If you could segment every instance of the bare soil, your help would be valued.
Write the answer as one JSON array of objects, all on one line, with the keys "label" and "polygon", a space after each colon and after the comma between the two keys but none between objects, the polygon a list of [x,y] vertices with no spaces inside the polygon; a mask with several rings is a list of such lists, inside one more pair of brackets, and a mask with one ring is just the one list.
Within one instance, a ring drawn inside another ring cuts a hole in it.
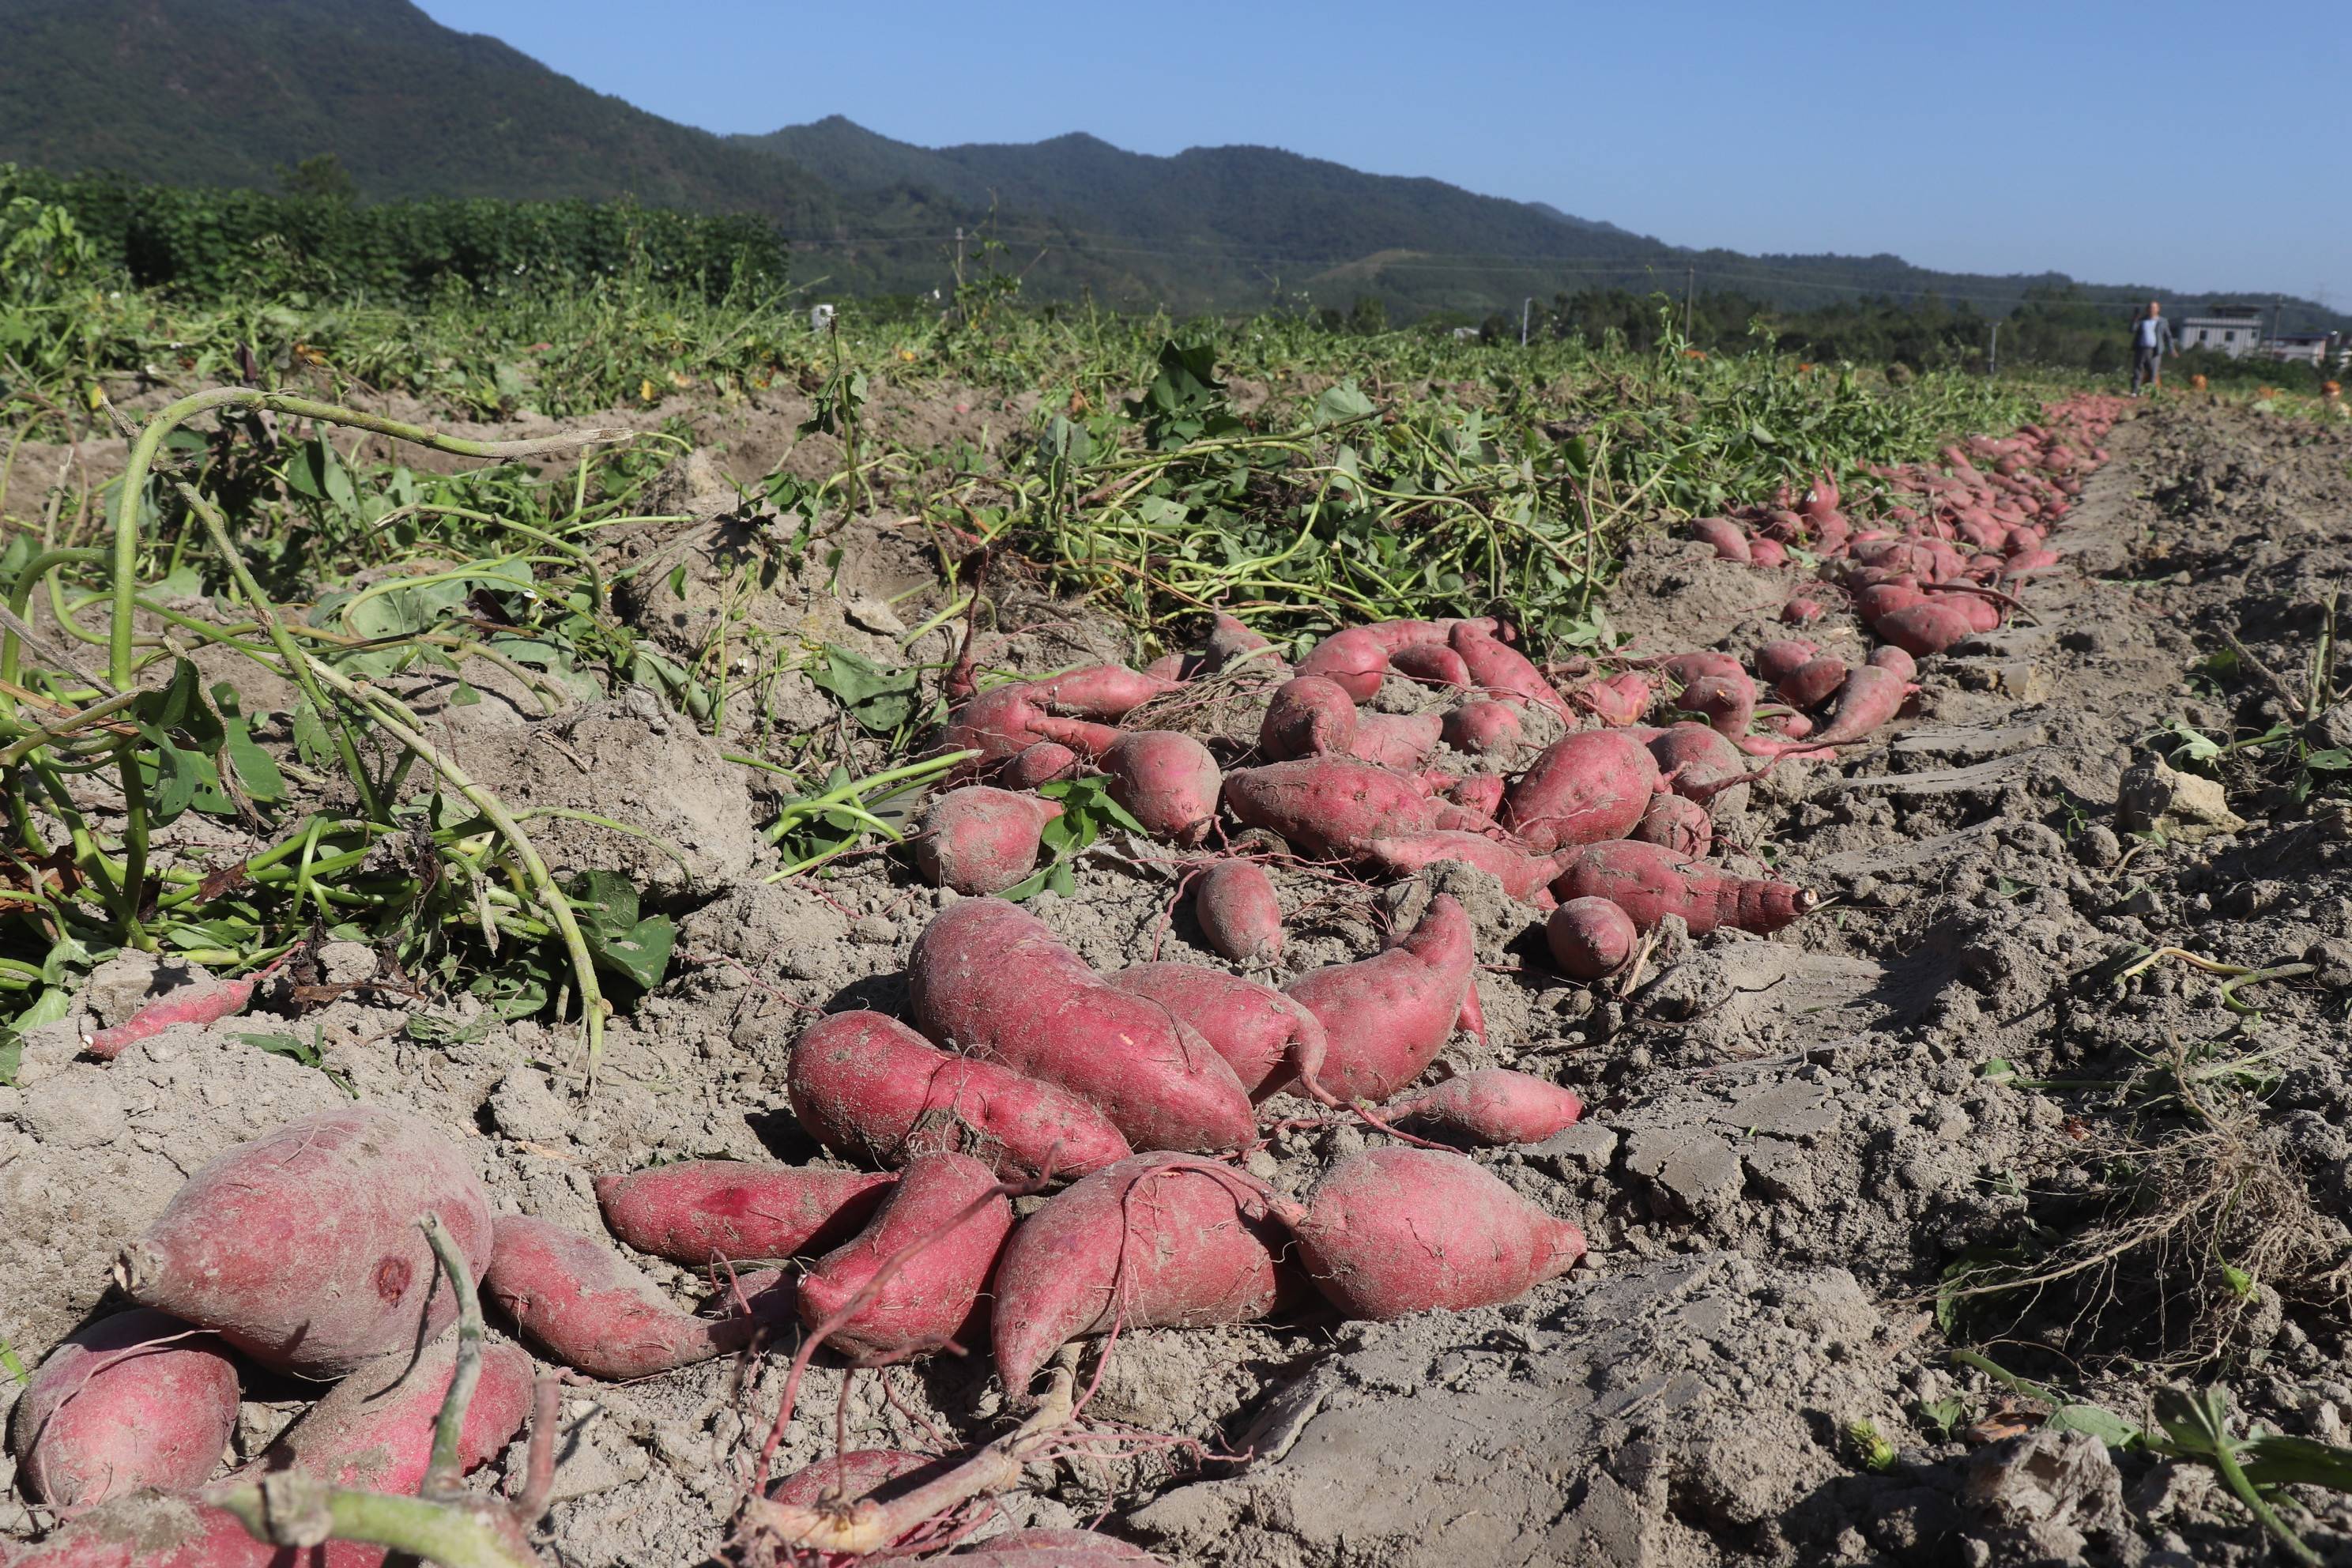
[{"label": "bare soil", "polygon": [[[1955,1342],[2143,1424],[2161,1383],[2224,1383],[2247,1420],[2339,1442],[2352,1415],[2345,1290],[2352,1243],[2352,1072],[2341,1039],[2352,987],[2352,814],[2247,752],[2225,762],[2229,820],[2149,819],[2149,736],[2175,715],[2223,740],[2291,715],[2252,670],[2191,679],[2230,632],[2291,685],[2352,562],[2352,439],[2208,407],[2168,404],[2126,424],[2057,541],[2071,568],[2026,592],[2032,616],[1925,665],[1919,709],[1865,752],[1776,770],[1726,822],[1736,852],[1823,893],[1829,907],[1777,937],[1671,935],[1631,985],[1581,986],[1551,970],[1534,914],[1465,867],[1381,890],[1295,868],[1278,876],[1295,934],[1276,978],[1363,954],[1435,889],[1460,896],[1477,922],[1489,1049],[1457,1041],[1452,1066],[1517,1065],[1584,1092],[1588,1120],[1543,1145],[1479,1154],[1505,1182],[1591,1233],[1589,1264],[1509,1306],[1367,1326],[1319,1315],[1240,1329],[1129,1332],[1110,1357],[1087,1421],[1158,1436],[1116,1458],[1038,1468],[1000,1510],[1008,1524],[1091,1523],[1202,1568],[1531,1564],[2210,1563],[2262,1559],[2263,1537],[2202,1468],[2040,1427],[2044,1407],[1949,1361]],[[499,1205],[598,1233],[592,1175],[701,1155],[821,1159],[786,1107],[784,1052],[808,1019],[852,1005],[901,1010],[907,951],[944,896],[881,854],[776,885],[761,779],[646,693],[543,718],[523,702],[447,710],[464,763],[512,804],[595,810],[672,840],[688,864],[579,823],[547,821],[551,859],[626,870],[682,919],[679,970],[611,1032],[602,1084],[584,1095],[571,1029],[499,1025],[431,1041],[411,1016],[467,1015],[363,990],[292,1024],[266,1015],[167,1032],[104,1066],[75,1058],[79,1038],[175,978],[135,959],[101,970],[73,1017],[30,1037],[18,1087],[0,1090],[0,1331],[28,1364],[110,1300],[109,1261],[204,1159],[343,1092],[328,1075],[246,1045],[246,1033],[318,1026],[326,1061],[364,1100],[416,1110],[467,1143]],[[550,1552],[573,1564],[693,1563],[716,1548],[779,1394],[784,1355],[570,1392]],[[1003,1430],[1003,1397],[982,1355],[846,1375],[820,1360],[782,1451],[786,1468],[846,1447],[945,1447]],[[1098,969],[1157,955],[1213,962],[1178,897],[1183,858],[1158,846],[1105,840],[1068,896],[1032,907]],[[1643,544],[1610,606],[1647,651],[1768,641],[1781,585],[1675,542]],[[929,568],[880,520],[863,527],[839,581],[784,581],[758,612],[771,625],[891,646],[871,606]],[[715,501],[690,524],[615,544],[689,563],[684,584],[623,607],[650,634],[698,648],[735,518]],[[1055,624],[990,649],[1013,666],[1125,650],[1108,627],[1021,603],[1006,614]],[[1279,1132],[1249,1166],[1294,1192],[1367,1135],[1328,1124]],[[2241,992],[2258,1019],[2226,1009],[2215,977],[2164,958],[2117,985],[2115,959],[2169,944],[2232,964],[2309,966]],[[2352,1562],[2352,1506],[2313,1491],[2289,1515],[2321,1552]],[[2025,1258],[2031,1286],[1953,1298],[1947,1270],[2003,1248]],[[300,1405],[302,1388],[257,1384],[236,1447],[250,1455]],[[781,700],[786,727],[830,721],[813,689]],[[348,943],[323,955],[344,979],[373,975],[373,953]],[[648,1261],[685,1301],[707,1282]],[[29,1534],[34,1516],[5,1502],[0,1531]],[[2149,1094],[2151,1063],[2190,1094]]]}]

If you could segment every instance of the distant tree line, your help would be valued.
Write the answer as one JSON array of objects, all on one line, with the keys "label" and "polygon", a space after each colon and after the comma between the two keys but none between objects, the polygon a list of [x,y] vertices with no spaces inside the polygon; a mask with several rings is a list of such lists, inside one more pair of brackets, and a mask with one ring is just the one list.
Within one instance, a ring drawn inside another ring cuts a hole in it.
[{"label": "distant tree line", "polygon": [[280,193],[146,184],[108,174],[65,175],[0,163],[0,210],[17,199],[63,209],[95,249],[100,261],[141,286],[200,299],[233,292],[301,289],[337,295],[418,300],[455,284],[487,292],[558,286],[627,273],[720,295],[740,283],[781,288],[789,273],[789,253],[773,223],[758,216],[702,215],[640,206],[632,201],[452,199],[357,204],[347,174],[331,156],[308,160],[286,173]]}]

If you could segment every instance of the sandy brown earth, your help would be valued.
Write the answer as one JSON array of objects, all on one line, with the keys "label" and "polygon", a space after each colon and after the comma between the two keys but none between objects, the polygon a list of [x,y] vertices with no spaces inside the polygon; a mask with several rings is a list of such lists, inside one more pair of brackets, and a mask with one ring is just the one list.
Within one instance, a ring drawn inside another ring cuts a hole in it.
[{"label": "sandy brown earth", "polygon": [[[2149,767],[2151,735],[2174,716],[2221,740],[2287,722],[2318,749],[2352,744],[2352,706],[2309,700],[2304,672],[2352,554],[2352,442],[2344,436],[2179,405],[2126,423],[2057,542],[2071,568],[2026,592],[2031,616],[1925,665],[1918,710],[1865,752],[1780,769],[1731,804],[1718,841],[1825,896],[1828,908],[1777,936],[1670,937],[1630,984],[1577,985],[1550,967],[1535,915],[1465,867],[1380,890],[1298,868],[1278,876],[1294,931],[1279,976],[1363,954],[1436,889],[1460,897],[1477,922],[1489,1048],[1457,1037],[1452,1066],[1513,1065],[1579,1088],[1587,1121],[1544,1144],[1479,1155],[1503,1181],[1591,1233],[1588,1265],[1507,1306],[1370,1326],[1313,1316],[1242,1329],[1133,1331],[1110,1355],[1087,1423],[1133,1439],[1037,1468],[1000,1509],[1010,1523],[1088,1523],[1205,1568],[1539,1563],[2221,1562],[2263,1557],[2262,1537],[2203,1468],[2042,1426],[2049,1406],[1949,1360],[1955,1343],[2142,1425],[2162,1384],[2225,1384],[2245,1420],[2340,1442],[2352,1412],[2346,1307],[2352,1079],[2341,1037],[2352,988],[2352,812],[2298,784],[2281,746],[2221,758],[2226,808]],[[684,1156],[819,1158],[786,1107],[782,1063],[793,1034],[823,1010],[903,1006],[907,951],[944,896],[880,855],[777,885],[762,784],[647,692],[548,717],[520,699],[436,710],[462,760],[514,804],[589,806],[672,838],[688,866],[588,828],[550,834],[551,859],[630,871],[683,921],[678,973],[612,1031],[603,1083],[583,1096],[578,1039],[559,1026],[418,1027],[466,1014],[365,992],[304,1018],[362,1099],[419,1111],[472,1148],[498,1204],[596,1232],[592,1175]],[[0,1331],[29,1363],[109,1301],[109,1260],[206,1157],[343,1093],[327,1075],[242,1043],[268,1018],[174,1029],[104,1066],[74,1058],[81,1030],[134,1006],[152,977],[131,962],[103,969],[75,1017],[29,1037],[19,1086],[0,1090]],[[583,1564],[693,1563],[717,1547],[781,1389],[782,1354],[569,1393],[550,1554]],[[788,1467],[848,1446],[940,1447],[1001,1431],[1005,1403],[982,1356],[858,1373],[816,1365],[781,1455]],[[1181,858],[1153,845],[1105,840],[1068,896],[1031,906],[1098,969],[1162,955],[1213,963],[1177,894]],[[1639,549],[1610,610],[1648,652],[1768,640],[1782,584],[1663,541]],[[870,525],[842,574],[786,575],[758,616],[880,655],[915,616],[879,605],[924,567],[885,527]],[[1015,668],[1128,652],[1109,628],[1021,601],[1006,616],[1052,623],[991,649]],[[1368,1136],[1351,1124],[1280,1131],[1248,1167],[1293,1193]],[[624,610],[691,653],[711,610],[700,564]],[[701,522],[616,548],[706,564],[756,531],[710,501]],[[2302,966],[2221,1002],[2218,978],[2169,957],[2117,984],[2118,961],[2171,944],[2230,964]],[[2307,1491],[2288,1515],[2320,1551],[2352,1560],[2352,1508]],[[256,1452],[307,1394],[253,1384],[236,1450]],[[828,722],[823,699],[785,683],[773,700],[787,725]],[[1947,1271],[1969,1260],[2009,1266],[1981,1294],[1956,1295]],[[345,979],[374,973],[369,950],[346,943],[321,955]],[[2206,668],[2230,633],[2269,671]],[[11,1501],[0,1527],[21,1537],[36,1521]],[[701,1282],[649,1262],[685,1301]]]}]

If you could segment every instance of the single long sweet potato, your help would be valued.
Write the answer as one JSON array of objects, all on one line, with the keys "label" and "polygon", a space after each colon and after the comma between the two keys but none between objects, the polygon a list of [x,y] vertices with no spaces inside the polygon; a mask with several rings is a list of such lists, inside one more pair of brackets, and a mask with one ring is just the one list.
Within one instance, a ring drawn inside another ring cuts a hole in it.
[{"label": "single long sweet potato", "polygon": [[1216,969],[1180,963],[1146,963],[1116,973],[1107,977],[1113,987],[1158,1004],[1195,1030],[1223,1058],[1253,1100],[1264,1099],[1296,1079],[1318,1082],[1328,1047],[1324,1027],[1311,1013],[1284,992]]},{"label": "single long sweet potato", "polygon": [[1873,629],[1880,637],[1918,658],[1940,653],[1978,632],[1977,616],[1966,605],[1946,597],[1916,604],[1881,616],[1873,622]]},{"label": "single long sweet potato", "polygon": [[1255,1135],[1248,1097],[1228,1066],[1196,1033],[1156,1005],[1109,987],[1034,917],[1003,900],[961,900],[938,914],[917,941],[908,973],[915,1023],[930,1038],[1066,1089],[1096,1104],[1133,1147],[1210,1151],[1241,1148]]},{"label": "single long sweet potato", "polygon": [[1480,1144],[1492,1145],[1539,1142],[1579,1121],[1583,1101],[1571,1090],[1529,1074],[1504,1068],[1485,1068],[1460,1074],[1429,1089],[1410,1094],[1383,1108],[1383,1114],[1391,1121],[1434,1129]]},{"label": "single long sweet potato", "polygon": [[1777,684],[1777,691],[1781,700],[1796,709],[1811,709],[1828,700],[1844,681],[1849,668],[1845,661],[1831,655],[1813,658],[1795,671],[1782,678]]},{"label": "single long sweet potato", "polygon": [[[828,1016],[802,1033],[793,1047],[786,1082],[796,1119],[823,1146],[847,1158],[896,1168],[936,1151],[970,1154],[1004,1174],[1078,1176],[1114,1163],[1132,1151],[1101,1110],[1082,1097],[992,1062],[943,1052],[908,1026],[877,1012],[854,1011]],[[853,1229],[886,1194],[871,1184],[887,1179],[811,1171],[789,1173],[811,1184],[786,1189],[785,1197],[819,1187],[849,1189],[859,1207]],[[817,1205],[832,1240],[844,1234],[846,1205]],[[801,1235],[790,1250],[823,1250],[812,1233]]]},{"label": "single long sweet potato", "polygon": [[1572,717],[1567,700],[1545,679],[1540,670],[1526,657],[1494,635],[1492,621],[1459,621],[1452,626],[1446,640],[1464,662],[1472,681],[1493,699],[1522,700],[1548,709],[1565,721]]},{"label": "single long sweet potato", "polygon": [[675,1307],[625,1257],[606,1244],[530,1215],[500,1215],[496,1223],[496,1240],[482,1294],[507,1314],[523,1338],[552,1359],[594,1376],[619,1382],[645,1377],[739,1350],[751,1343],[762,1325],[748,1314],[716,1320],[698,1318]]},{"label": "single long sweet potato", "polygon": [[1700,714],[1718,732],[1736,740],[1748,732],[1758,700],[1753,682],[1744,670],[1731,674],[1709,674],[1690,682],[1676,700],[1681,710]]},{"label": "single long sweet potato", "polygon": [[1917,668],[1913,656],[1902,648],[1889,645],[1882,645],[1872,649],[1866,661],[1871,666],[1891,671],[1907,682],[1916,679]]},{"label": "single long sweet potato", "polygon": [[989,689],[962,702],[952,713],[942,734],[942,751],[976,750],[981,753],[974,765],[984,770],[1002,764],[1040,742],[1058,743],[1083,756],[1096,757],[1116,742],[1120,731],[1105,724],[1052,714],[1039,700],[1029,685],[1015,683]]},{"label": "single long sweet potato", "polygon": [[968,895],[993,894],[1022,881],[1035,869],[1045,825],[1063,814],[1061,805],[1034,795],[973,784],[946,792],[929,803],[914,842],[915,862],[927,881]]},{"label": "single long sweet potato", "polygon": [[1032,792],[1045,783],[1076,775],[1080,760],[1077,752],[1054,742],[1039,742],[1029,746],[1003,763],[997,776],[1003,789]]},{"label": "single long sweet potato", "polygon": [[1816,644],[1800,639],[1779,639],[1761,645],[1754,658],[1754,671],[1758,679],[1769,686],[1775,686],[1818,656],[1820,651]]},{"label": "single long sweet potato", "polygon": [[1390,658],[1391,671],[1415,682],[1466,689],[1473,684],[1470,669],[1461,655],[1445,643],[1411,643],[1396,650]]},{"label": "single long sweet potato", "polygon": [[1546,921],[1547,943],[1562,970],[1572,977],[1589,981],[1601,979],[1621,970],[1630,959],[1641,935],[1628,913],[1606,898],[1585,896],[1562,900]]},{"label": "single long sweet potato", "polygon": [[839,1452],[814,1462],[773,1483],[767,1493],[771,1501],[808,1508],[830,1500],[851,1501],[867,1495],[881,1487],[923,1471],[944,1470],[952,1461],[940,1456],[897,1449],[864,1449]]},{"label": "single long sweet potato", "polygon": [[1622,727],[1637,724],[1647,711],[1654,695],[1651,682],[1638,671],[1627,670],[1610,678],[1587,682],[1570,694],[1571,705],[1610,727]]},{"label": "single long sweet potato", "polygon": [[[704,1160],[680,1162],[594,1180],[593,1188],[606,1225],[615,1237],[633,1248],[691,1267],[726,1261],[774,1260],[826,1249],[856,1231],[879,1205],[893,1180],[889,1175],[797,1167],[751,1161]],[[811,1126],[813,1136],[841,1152],[888,1163],[872,1145],[837,1145],[825,1130]],[[912,1115],[891,1149],[904,1145],[915,1120]],[[795,1046],[794,1072],[800,1071],[800,1049]],[[839,1018],[879,1017],[851,1013]]]},{"label": "single long sweet potato", "polygon": [[1134,731],[1125,734],[1103,753],[1101,763],[1112,796],[1154,837],[1189,845],[1200,843],[1216,816],[1222,781],[1220,770],[1207,748],[1191,735],[1171,731]]},{"label": "single long sweet potato", "polygon": [[111,1060],[128,1047],[179,1024],[208,1025],[242,1012],[250,1003],[257,984],[254,977],[226,980],[213,978],[184,986],[143,1005],[120,1023],[96,1031],[84,1041],[84,1052],[99,1060]]},{"label": "single long sweet potato", "polygon": [[1234,770],[1224,777],[1223,802],[1243,824],[1276,832],[1295,847],[1309,855],[1354,858],[1375,838],[1444,826],[1422,781],[1394,770],[1334,757],[1320,757]]},{"label": "single long sweet potato", "polygon": [[1401,620],[1346,628],[1324,639],[1296,667],[1298,675],[1325,677],[1338,681],[1356,701],[1369,700],[1377,691],[1393,653],[1413,643],[1444,643],[1449,624]]},{"label": "single long sweet potato", "polygon": [[[455,1372],[457,1336],[447,1332],[423,1351],[403,1350],[380,1358],[343,1379],[276,1440],[245,1476],[290,1469],[341,1487],[404,1495],[415,1494],[427,1473],[437,1417]],[[501,1452],[521,1426],[531,1407],[535,1367],[530,1355],[512,1344],[491,1342],[482,1346],[479,1377],[460,1429],[459,1456],[462,1471],[470,1471]]]},{"label": "single long sweet potato", "polygon": [[1333,1167],[1312,1189],[1293,1224],[1310,1278],[1328,1300],[1349,1318],[1383,1321],[1433,1309],[1461,1310],[1507,1301],[1572,1268],[1586,1251],[1580,1229],[1531,1205],[1479,1165],[1458,1154],[1433,1150],[1385,1146],[1351,1156]]},{"label": "single long sweet potato", "polygon": [[1269,963],[1280,954],[1284,942],[1281,907],[1269,874],[1255,861],[1235,858],[1218,861],[1196,883],[1194,914],[1211,948],[1227,960],[1243,964]]},{"label": "single long sweet potato", "polygon": [[996,1367],[1007,1391],[1020,1400],[1039,1366],[1070,1339],[1121,1328],[1192,1327],[1254,1321],[1273,1310],[1281,1293],[1276,1258],[1290,1243],[1268,1216],[1263,1191],[1253,1179],[1229,1167],[1173,1153],[1139,1154],[1071,1185],[1018,1225],[1001,1255],[994,1287],[992,1335]]},{"label": "single long sweet potato", "polygon": [[1546,748],[1506,792],[1498,822],[1538,852],[1623,837],[1639,820],[1660,784],[1659,764],[1647,747],[1622,731],[1602,730],[1574,732]]},{"label": "single long sweet potato", "polygon": [[950,1560],[956,1568],[1165,1568],[1165,1561],[1137,1546],[1091,1531],[1062,1528],[1028,1528],[993,1537]]},{"label": "single long sweet potato", "polygon": [[982,1293],[1014,1218],[992,1167],[963,1153],[920,1154],[909,1163],[879,1212],[858,1236],[819,1259],[798,1283],[797,1308],[803,1323],[812,1331],[845,1310],[901,1251],[919,1242],[926,1244],[879,1283],[871,1298],[829,1334],[825,1344],[862,1363],[890,1360],[970,1338],[967,1328],[982,1307]]},{"label": "single long sweet potato", "polygon": [[1883,666],[1868,665],[1853,669],[1839,690],[1828,723],[1809,736],[1804,743],[1808,747],[1848,744],[1860,740],[1893,719],[1915,687],[1903,676]]},{"label": "single long sweet potato", "polygon": [[1746,564],[1752,563],[1752,547],[1747,532],[1730,519],[1720,517],[1704,517],[1692,520],[1687,528],[1692,537],[1708,545],[1714,552],[1717,558]]},{"label": "single long sweet potato", "polygon": [[1817,901],[1811,892],[1786,883],[1746,877],[1675,853],[1663,847],[1631,840],[1591,846],[1571,859],[1552,889],[1563,901],[1590,897],[1604,898],[1624,910],[1638,929],[1646,932],[1670,913],[1683,917],[1693,934],[1703,934],[1724,925],[1763,934],[1780,929],[1811,910]]},{"label": "single long sweet potato", "polygon": [[1653,735],[1647,744],[1660,771],[1661,786],[1705,805],[1726,790],[1758,778],[1738,747],[1717,730],[1706,724],[1678,722]]},{"label": "single long sweet potato", "polygon": [[383,1353],[430,1337],[455,1319],[456,1301],[418,1224],[427,1212],[438,1215],[467,1263],[478,1272],[492,1249],[488,1195],[466,1152],[421,1122],[388,1111],[356,1106],[299,1118],[206,1163],[183,1185],[142,1239],[122,1250],[116,1278],[134,1300],[219,1333],[231,1344],[267,1366],[315,1377],[338,1377]]},{"label": "single long sweet potato", "polygon": [[1468,916],[1451,896],[1434,896],[1418,924],[1398,945],[1368,960],[1320,968],[1294,980],[1284,990],[1320,1022],[1329,1043],[1320,1083],[1339,1098],[1381,1100],[1421,1075],[1449,1039],[1469,995],[1475,952]]},{"label": "single long sweet potato", "polygon": [[1324,677],[1297,677],[1276,689],[1261,724],[1259,744],[1264,755],[1281,762],[1319,755],[1347,756],[1382,766],[1403,768],[1416,767],[1438,743],[1446,721],[1438,713],[1402,715],[1360,712],[1341,684]]},{"label": "single long sweet potato", "polygon": [[218,1338],[156,1310],[135,1309],[100,1320],[70,1335],[41,1363],[14,1409],[10,1440],[20,1483],[29,1497],[69,1515],[145,1487],[190,1489],[210,1478],[236,1426],[240,1399],[238,1373]]},{"label": "single long sweet potato", "polygon": [[1102,664],[1074,668],[1062,674],[1025,683],[1030,699],[1050,713],[1104,721],[1120,720],[1148,701],[1174,690],[1178,683],[1164,678],[1150,676],[1117,664]]}]

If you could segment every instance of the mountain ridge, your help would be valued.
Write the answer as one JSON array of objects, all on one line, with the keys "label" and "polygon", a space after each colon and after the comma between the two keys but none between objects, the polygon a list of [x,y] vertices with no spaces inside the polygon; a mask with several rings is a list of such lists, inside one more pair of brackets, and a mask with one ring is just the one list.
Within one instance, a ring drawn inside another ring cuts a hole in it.
[{"label": "mountain ridge", "polygon": [[[1905,302],[1932,295],[2001,315],[2034,288],[2071,288],[2118,312],[2153,286],[2079,284],[2062,274],[1963,275],[1915,267],[1896,257],[1762,256],[1676,246],[1548,205],[1475,193],[1433,178],[1374,174],[1268,146],[1194,147],[1169,156],[1128,152],[1081,130],[1037,142],[923,147],[885,137],[837,114],[756,136],[724,137],[664,119],[562,75],[492,37],[446,28],[406,0],[0,0],[0,159],[66,171],[102,167],[167,184],[273,187],[300,160],[332,153],[366,201],[430,196],[588,197],[763,215],[803,254],[794,271],[841,292],[928,293],[953,283],[959,229],[967,266],[1021,271],[1026,295],[1189,313],[1298,306],[1345,307],[1369,293],[1395,314],[1513,312],[1521,299],[1612,288],[1678,295],[1686,287],[1745,294],[1779,308],[1801,309],[1876,295]],[[2352,321],[2295,300],[2285,324]]]}]

